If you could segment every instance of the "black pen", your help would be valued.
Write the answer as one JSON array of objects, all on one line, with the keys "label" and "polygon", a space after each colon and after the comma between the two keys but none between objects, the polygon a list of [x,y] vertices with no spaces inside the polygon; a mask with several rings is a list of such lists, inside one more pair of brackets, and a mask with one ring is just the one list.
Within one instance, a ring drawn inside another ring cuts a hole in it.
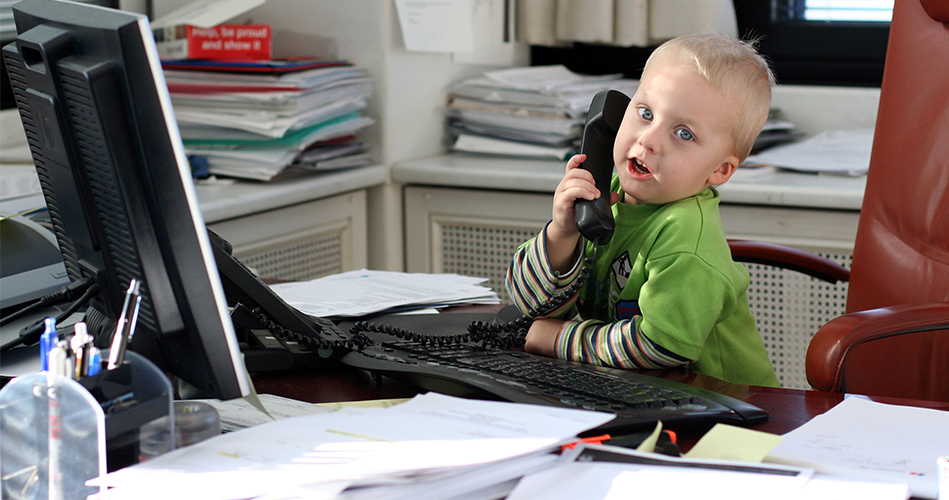
[{"label": "black pen", "polygon": [[104,412],[109,414],[121,411],[137,404],[137,400],[135,398],[134,392],[129,392],[113,398],[100,404]]},{"label": "black pen", "polygon": [[[139,294],[139,283],[136,279],[132,279],[127,290],[122,311],[118,320],[111,344],[108,364],[107,368],[110,370],[116,368],[123,362],[128,342],[130,338],[130,330],[129,326],[133,321],[137,321],[138,309],[140,304],[141,298]],[[131,331],[134,331],[134,324],[131,324]]]}]

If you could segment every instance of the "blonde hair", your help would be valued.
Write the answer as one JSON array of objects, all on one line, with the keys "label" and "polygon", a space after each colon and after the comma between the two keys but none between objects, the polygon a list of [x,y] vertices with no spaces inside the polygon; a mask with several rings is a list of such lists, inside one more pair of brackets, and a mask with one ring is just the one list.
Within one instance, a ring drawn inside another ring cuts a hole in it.
[{"label": "blonde hair", "polygon": [[664,55],[681,58],[682,62],[691,64],[702,77],[715,89],[736,104],[738,113],[734,131],[735,146],[734,153],[742,162],[749,155],[754,142],[766,122],[770,108],[771,88],[775,83],[775,78],[766,60],[756,51],[756,41],[743,41],[716,34],[701,34],[680,36],[664,43],[651,54],[645,65],[644,72],[648,70],[650,62]]}]

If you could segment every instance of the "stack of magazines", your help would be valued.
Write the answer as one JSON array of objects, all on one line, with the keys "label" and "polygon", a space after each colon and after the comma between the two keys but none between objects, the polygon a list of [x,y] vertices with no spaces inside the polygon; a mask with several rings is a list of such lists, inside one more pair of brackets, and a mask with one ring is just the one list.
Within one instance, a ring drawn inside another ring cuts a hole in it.
[{"label": "stack of magazines", "polygon": [[296,173],[362,166],[370,162],[366,144],[358,140],[357,131],[374,123],[373,119],[362,114],[373,87],[365,70],[344,61],[326,61],[304,60],[236,62],[187,60],[162,63],[185,148],[195,165],[206,165],[209,174],[266,181]]},{"label": "stack of magazines", "polygon": [[594,95],[602,90],[615,89],[632,96],[638,85],[638,80],[625,79],[620,75],[582,75],[572,72],[562,65],[515,68],[489,72],[480,77],[459,82],[449,89],[447,110],[447,127],[452,149],[458,151],[526,157],[564,159],[577,151],[584,121]]}]

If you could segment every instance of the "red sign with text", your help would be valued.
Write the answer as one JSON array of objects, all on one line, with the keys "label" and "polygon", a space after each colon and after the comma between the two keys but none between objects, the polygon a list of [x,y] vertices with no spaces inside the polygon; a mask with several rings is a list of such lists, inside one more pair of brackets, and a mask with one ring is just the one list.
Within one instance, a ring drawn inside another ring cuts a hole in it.
[{"label": "red sign with text", "polygon": [[200,59],[221,60],[271,60],[271,30],[269,25],[244,25],[222,24],[211,28],[201,28],[189,25],[181,25],[172,27],[155,29],[154,34],[159,54],[162,60]]}]

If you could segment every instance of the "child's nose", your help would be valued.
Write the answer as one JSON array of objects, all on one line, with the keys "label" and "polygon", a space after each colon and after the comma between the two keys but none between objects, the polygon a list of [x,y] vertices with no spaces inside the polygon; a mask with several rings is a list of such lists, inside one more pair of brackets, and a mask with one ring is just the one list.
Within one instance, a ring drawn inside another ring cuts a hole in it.
[{"label": "child's nose", "polygon": [[651,154],[657,154],[659,149],[660,141],[661,140],[655,127],[648,127],[641,133],[637,142],[637,145],[641,147]]}]

